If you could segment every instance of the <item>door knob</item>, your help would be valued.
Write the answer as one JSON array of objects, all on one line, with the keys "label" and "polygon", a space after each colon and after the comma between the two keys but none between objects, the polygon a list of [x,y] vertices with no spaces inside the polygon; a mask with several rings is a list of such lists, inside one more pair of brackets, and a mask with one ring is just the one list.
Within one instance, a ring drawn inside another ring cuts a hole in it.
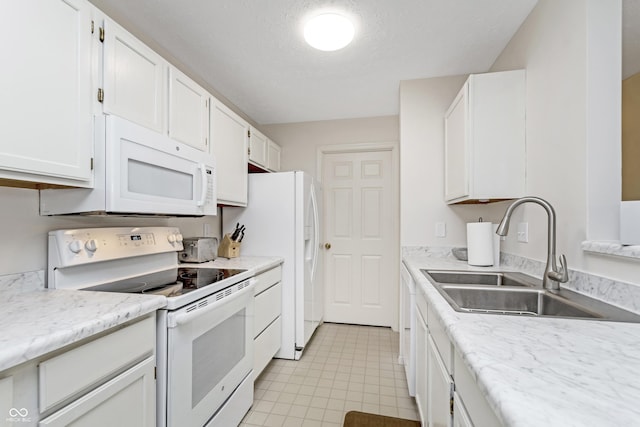
[{"label": "door knob", "polygon": [[331,244],[329,243],[325,243],[324,245],[325,249],[329,250],[331,248]]}]

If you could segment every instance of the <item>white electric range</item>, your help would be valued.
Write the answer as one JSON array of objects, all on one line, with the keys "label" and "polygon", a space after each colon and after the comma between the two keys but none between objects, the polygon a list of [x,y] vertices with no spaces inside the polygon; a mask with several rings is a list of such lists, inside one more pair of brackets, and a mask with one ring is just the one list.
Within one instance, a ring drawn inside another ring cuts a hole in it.
[{"label": "white electric range", "polygon": [[251,372],[253,363],[253,281],[246,270],[216,269],[178,266],[178,251],[183,249],[180,230],[174,227],[109,227],[50,231],[48,242],[48,273],[47,284],[48,288],[116,292],[161,294],[167,296],[167,305],[157,313],[157,426],[224,426],[237,425],[251,406],[253,399],[253,385]]}]

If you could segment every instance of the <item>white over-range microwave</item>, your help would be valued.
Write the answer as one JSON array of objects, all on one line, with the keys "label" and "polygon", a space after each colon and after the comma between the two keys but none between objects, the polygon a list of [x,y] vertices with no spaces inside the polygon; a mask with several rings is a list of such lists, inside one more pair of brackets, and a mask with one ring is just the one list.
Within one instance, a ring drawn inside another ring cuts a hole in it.
[{"label": "white over-range microwave", "polygon": [[94,188],[90,189],[49,189],[40,191],[40,215],[90,214],[200,216],[217,214],[215,160],[210,154],[173,140],[164,135],[118,117],[110,115],[95,116]]}]

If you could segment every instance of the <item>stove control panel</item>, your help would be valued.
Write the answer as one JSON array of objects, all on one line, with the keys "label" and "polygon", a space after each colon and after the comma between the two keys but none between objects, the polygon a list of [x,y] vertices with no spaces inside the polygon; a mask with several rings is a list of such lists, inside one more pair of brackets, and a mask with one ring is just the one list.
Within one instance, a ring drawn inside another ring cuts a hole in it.
[{"label": "stove control panel", "polygon": [[168,252],[177,252],[183,250],[183,237],[178,228],[174,227],[112,227],[108,228],[93,228],[49,231],[49,268],[59,268],[97,262],[114,260]]}]

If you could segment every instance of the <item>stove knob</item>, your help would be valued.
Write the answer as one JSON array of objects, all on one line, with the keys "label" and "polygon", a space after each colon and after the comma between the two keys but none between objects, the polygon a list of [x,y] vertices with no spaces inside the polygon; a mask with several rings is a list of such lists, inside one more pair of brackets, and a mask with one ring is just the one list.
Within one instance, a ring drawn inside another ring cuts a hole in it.
[{"label": "stove knob", "polygon": [[95,239],[90,239],[84,245],[87,251],[91,252],[95,252],[97,249],[97,243]]},{"label": "stove knob", "polygon": [[171,243],[171,244],[175,243],[176,239],[176,238],[175,234],[169,234],[167,238],[169,243]]},{"label": "stove knob", "polygon": [[176,236],[176,241],[178,242],[182,242],[183,240],[183,235],[179,233],[177,233]]},{"label": "stove knob", "polygon": [[82,250],[83,244],[82,246],[82,241],[78,240],[72,240],[69,244],[68,246],[69,250],[75,254],[77,254]]}]

